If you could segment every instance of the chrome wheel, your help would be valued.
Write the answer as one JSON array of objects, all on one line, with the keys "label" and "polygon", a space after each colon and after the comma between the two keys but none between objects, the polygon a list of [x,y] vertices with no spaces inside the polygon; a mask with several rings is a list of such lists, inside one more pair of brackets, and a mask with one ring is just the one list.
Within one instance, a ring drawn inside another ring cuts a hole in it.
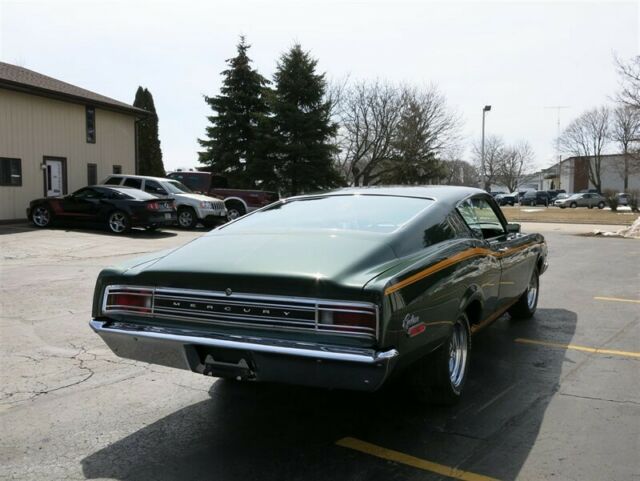
[{"label": "chrome wheel", "polygon": [[240,217],[240,213],[237,209],[233,208],[227,210],[227,217],[229,221],[233,220],[239,217]]},{"label": "chrome wheel", "polygon": [[32,219],[35,225],[39,227],[46,227],[50,222],[50,214],[49,209],[43,206],[39,206],[34,209],[32,216]]},{"label": "chrome wheel", "polygon": [[192,226],[194,220],[193,218],[193,214],[188,210],[183,210],[179,213],[178,217],[178,221],[180,226],[184,228],[188,228]]},{"label": "chrome wheel", "polygon": [[535,309],[537,303],[538,289],[538,277],[534,274],[531,279],[527,292],[527,307],[531,310]]},{"label": "chrome wheel", "polygon": [[121,212],[115,212],[110,215],[109,220],[109,227],[113,233],[120,233],[124,232],[127,228],[127,220],[125,214]]},{"label": "chrome wheel", "polygon": [[449,377],[451,384],[456,390],[461,386],[465,376],[468,350],[468,344],[467,331],[459,320],[454,326],[452,335],[449,342],[449,360],[448,364],[449,370]]}]

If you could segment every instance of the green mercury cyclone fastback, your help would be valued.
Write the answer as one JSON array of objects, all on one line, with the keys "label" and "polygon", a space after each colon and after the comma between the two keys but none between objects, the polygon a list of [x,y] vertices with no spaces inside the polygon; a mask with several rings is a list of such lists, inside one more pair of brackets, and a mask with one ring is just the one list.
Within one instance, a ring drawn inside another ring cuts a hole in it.
[{"label": "green mercury cyclone fastback", "polygon": [[453,403],[461,396],[470,363],[470,336],[506,312],[516,318],[530,318],[537,308],[540,276],[546,268],[547,247],[541,234],[521,234],[518,224],[509,224],[491,196],[477,188],[437,187],[350,188],[322,194],[284,199],[220,227],[183,246],[103,270],[98,277],[93,302],[91,326],[118,356],[225,378],[373,391],[402,372],[415,388],[434,402]]}]

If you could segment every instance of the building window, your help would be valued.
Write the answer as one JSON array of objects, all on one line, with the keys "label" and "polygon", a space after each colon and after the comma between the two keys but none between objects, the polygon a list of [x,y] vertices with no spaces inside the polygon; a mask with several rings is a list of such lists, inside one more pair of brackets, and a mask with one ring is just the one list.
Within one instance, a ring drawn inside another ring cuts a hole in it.
[{"label": "building window", "polygon": [[95,107],[86,106],[86,143],[96,143],[96,135],[95,114]]},{"label": "building window", "polygon": [[120,165],[113,165],[112,169],[112,173],[115,174],[122,174],[122,166]]},{"label": "building window", "polygon": [[87,185],[91,186],[93,185],[97,185],[97,164],[92,163],[88,163],[87,166]]},{"label": "building window", "polygon": [[21,159],[13,158],[0,158],[0,185],[5,186],[21,186],[22,184]]}]

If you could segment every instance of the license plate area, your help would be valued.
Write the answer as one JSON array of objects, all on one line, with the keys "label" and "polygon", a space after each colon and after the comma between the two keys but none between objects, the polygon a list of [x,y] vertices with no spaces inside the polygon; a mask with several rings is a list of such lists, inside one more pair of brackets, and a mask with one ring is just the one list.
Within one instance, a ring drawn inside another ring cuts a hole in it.
[{"label": "license plate area", "polygon": [[168,220],[172,218],[172,214],[170,213],[165,213],[164,216],[164,218]]},{"label": "license plate area", "polygon": [[255,365],[250,352],[241,350],[202,346],[193,346],[194,351],[198,361],[198,365],[195,370],[200,373],[207,376],[233,378],[240,380],[250,380],[255,379]]}]

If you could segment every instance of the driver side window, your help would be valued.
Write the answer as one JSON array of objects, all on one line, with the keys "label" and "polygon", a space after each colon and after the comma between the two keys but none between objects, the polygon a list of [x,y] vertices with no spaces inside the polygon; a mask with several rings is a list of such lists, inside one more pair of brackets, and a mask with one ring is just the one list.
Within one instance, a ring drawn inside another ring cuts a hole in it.
[{"label": "driver side window", "polygon": [[504,228],[497,214],[487,200],[482,198],[472,198],[466,200],[458,205],[457,210],[471,229],[480,236],[485,239],[489,239],[506,234]]}]

